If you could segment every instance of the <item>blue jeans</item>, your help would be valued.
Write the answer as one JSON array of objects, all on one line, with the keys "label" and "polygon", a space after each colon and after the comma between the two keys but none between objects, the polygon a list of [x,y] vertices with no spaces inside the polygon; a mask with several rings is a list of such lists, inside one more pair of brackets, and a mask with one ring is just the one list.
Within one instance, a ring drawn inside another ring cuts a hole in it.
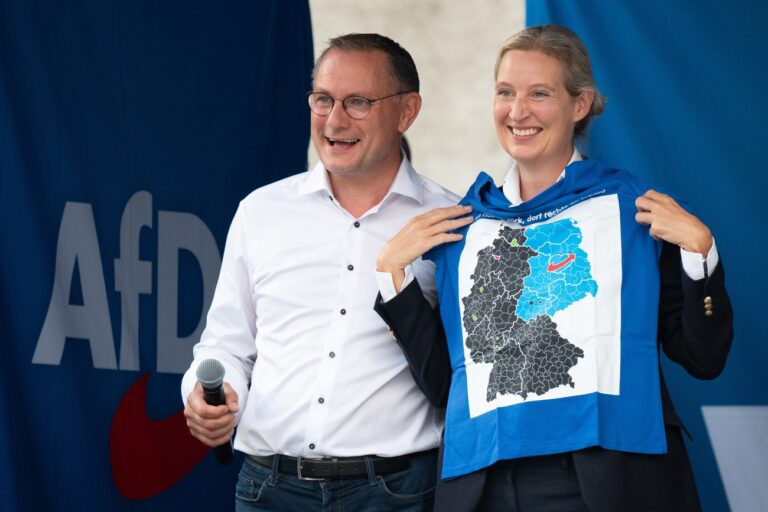
[{"label": "blue jeans", "polygon": [[236,512],[265,511],[297,511],[301,512],[360,511],[368,512],[391,511],[419,512],[432,510],[436,480],[436,465],[437,449],[411,457],[410,467],[402,471],[376,476],[370,458],[366,462],[368,471],[366,476],[328,481],[316,481],[300,480],[296,475],[281,473],[277,470],[279,457],[274,457],[273,467],[269,468],[256,463],[249,457],[245,457],[236,488]]}]

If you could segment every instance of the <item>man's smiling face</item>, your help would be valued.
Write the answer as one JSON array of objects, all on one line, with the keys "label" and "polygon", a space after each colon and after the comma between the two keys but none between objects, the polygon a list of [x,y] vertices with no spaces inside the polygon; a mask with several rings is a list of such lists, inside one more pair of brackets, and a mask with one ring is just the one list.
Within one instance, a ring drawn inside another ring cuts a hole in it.
[{"label": "man's smiling face", "polygon": [[[341,176],[360,175],[374,175],[398,167],[400,160],[400,137],[405,128],[401,122],[401,95],[375,102],[366,117],[360,120],[352,119],[345,111],[340,101],[336,101],[332,110],[326,117],[311,113],[311,127],[312,139],[320,159],[329,173]],[[379,98],[398,92],[397,85],[391,75],[389,58],[383,51],[342,51],[334,49],[328,52],[321,61],[315,73],[313,91],[325,93],[338,100],[351,96],[359,96],[371,99]]]}]

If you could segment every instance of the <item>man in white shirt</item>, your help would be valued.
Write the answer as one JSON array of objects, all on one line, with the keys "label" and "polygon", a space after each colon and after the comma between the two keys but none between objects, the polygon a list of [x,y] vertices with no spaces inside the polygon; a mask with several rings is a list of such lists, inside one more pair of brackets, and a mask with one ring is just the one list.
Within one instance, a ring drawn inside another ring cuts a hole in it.
[{"label": "man in white shirt", "polygon": [[[234,447],[247,454],[237,487],[237,510],[290,510],[337,506],[352,510],[431,510],[436,456],[443,421],[416,385],[405,357],[372,307],[377,291],[374,260],[384,245],[412,216],[455,203],[457,198],[415,172],[400,150],[401,137],[417,116],[421,103],[417,70],[408,52],[388,38],[374,34],[353,34],[333,39],[317,61],[310,101],[312,139],[321,160],[312,170],[257,189],[241,202],[228,234],[219,280],[200,343],[195,346],[193,363],[181,381],[188,427],[193,435],[212,448],[227,443],[238,426]],[[194,373],[205,359],[217,359],[225,368],[226,405],[207,406]],[[419,261],[412,270],[428,297],[435,298],[432,263]]]}]

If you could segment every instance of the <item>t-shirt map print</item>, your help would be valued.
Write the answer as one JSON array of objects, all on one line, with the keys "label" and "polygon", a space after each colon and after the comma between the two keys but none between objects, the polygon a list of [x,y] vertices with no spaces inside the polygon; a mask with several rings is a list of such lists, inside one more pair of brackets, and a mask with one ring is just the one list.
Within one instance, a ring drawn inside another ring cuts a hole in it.
[{"label": "t-shirt map print", "polygon": [[470,278],[474,282],[468,295],[461,299],[464,307],[463,320],[466,346],[474,363],[492,363],[486,398],[488,403],[501,395],[517,394],[524,400],[531,394],[542,395],[552,389],[566,385],[574,388],[574,382],[569,372],[584,355],[583,351],[560,334],[552,316],[588,295],[596,296],[598,283],[593,279],[586,251],[580,248],[582,233],[574,219],[566,219],[529,228],[513,228],[502,223],[497,236],[491,244],[478,252],[477,264]]}]

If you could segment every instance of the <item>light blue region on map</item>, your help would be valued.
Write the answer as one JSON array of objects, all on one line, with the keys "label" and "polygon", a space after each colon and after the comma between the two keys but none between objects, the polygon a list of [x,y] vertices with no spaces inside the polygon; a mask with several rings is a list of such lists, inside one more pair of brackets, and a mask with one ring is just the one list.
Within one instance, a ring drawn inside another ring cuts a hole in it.
[{"label": "light blue region on map", "polygon": [[580,248],[582,237],[581,230],[571,218],[525,229],[526,241],[524,245],[539,253],[528,260],[531,272],[523,281],[523,291],[518,300],[516,314],[527,322],[541,315],[552,316],[557,312],[565,309],[587,295],[596,296],[598,287],[591,274],[591,268],[586,252]]}]

